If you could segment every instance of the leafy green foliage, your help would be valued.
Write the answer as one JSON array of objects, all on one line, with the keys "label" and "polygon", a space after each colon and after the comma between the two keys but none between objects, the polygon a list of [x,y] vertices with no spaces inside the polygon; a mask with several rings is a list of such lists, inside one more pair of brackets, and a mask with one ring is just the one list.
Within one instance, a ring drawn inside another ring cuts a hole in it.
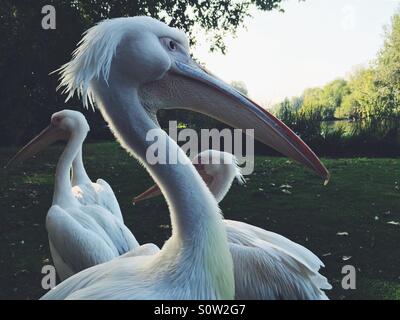
[{"label": "leafy green foliage", "polygon": [[382,110],[383,114],[398,114],[400,110],[400,12],[393,17],[391,28],[386,31],[384,46],[377,58],[376,67],[375,83],[377,94],[377,104]]},{"label": "leafy green foliage", "polygon": [[[374,118],[383,119],[399,116],[400,112],[400,13],[396,13],[393,18],[391,26],[386,30],[384,46],[371,66],[367,68],[358,68],[354,70],[347,81],[343,79],[338,79],[331,82],[321,88],[309,88],[304,91],[302,97],[297,99],[302,99],[300,111],[305,112],[320,112],[323,120],[330,120],[335,118],[360,119],[370,119]],[[278,111],[280,108],[289,109],[295,111],[299,110],[298,105],[288,105],[287,100],[278,105]]]},{"label": "leafy green foliage", "polygon": [[[280,0],[163,0],[159,1],[149,0],[38,0],[34,1],[16,0],[3,0],[0,4],[0,33],[2,37],[0,44],[0,106],[2,116],[0,120],[1,135],[0,145],[12,145],[24,143],[47,124],[52,113],[65,108],[82,110],[80,101],[76,99],[64,104],[65,97],[55,91],[58,83],[57,75],[48,75],[71,59],[71,54],[84,31],[95,23],[103,19],[124,16],[149,15],[186,31],[192,44],[196,42],[196,32],[199,28],[205,30],[209,37],[208,42],[211,49],[225,51],[224,36],[228,33],[233,33],[244,24],[244,19],[250,15],[250,9],[269,10],[280,10]],[[110,137],[109,130],[99,114],[85,111],[85,115],[93,124],[91,134],[91,138],[102,139]],[[56,8],[56,30],[42,30],[41,25],[42,15],[41,8],[48,3]]]},{"label": "leafy green foliage", "polygon": [[345,95],[340,106],[335,111],[335,115],[339,118],[368,118],[374,115],[376,103],[376,97],[374,81],[375,72],[371,69],[361,68],[352,73],[348,82],[348,90],[349,94]]},{"label": "leafy green foliage", "polygon": [[281,113],[280,109],[286,109],[286,113],[289,110],[296,111],[300,111],[300,113],[311,114],[319,113],[323,120],[329,120],[334,119],[336,110],[340,107],[343,101],[349,93],[348,83],[343,79],[337,79],[325,85],[323,88],[309,88],[304,91],[301,97],[293,97],[291,100],[287,99],[277,106],[278,114]]},{"label": "leafy green foliage", "polygon": [[[305,90],[301,97],[286,99],[275,107],[277,116],[285,122],[301,136],[309,144],[320,153],[337,156],[342,155],[397,155],[396,149],[400,151],[400,12],[393,16],[391,27],[386,31],[384,45],[376,59],[369,67],[360,67],[354,70],[347,80],[339,79],[333,81],[320,88],[310,88]],[[342,127],[332,127],[323,122],[337,119],[346,119],[351,120],[351,130],[347,130]]]}]

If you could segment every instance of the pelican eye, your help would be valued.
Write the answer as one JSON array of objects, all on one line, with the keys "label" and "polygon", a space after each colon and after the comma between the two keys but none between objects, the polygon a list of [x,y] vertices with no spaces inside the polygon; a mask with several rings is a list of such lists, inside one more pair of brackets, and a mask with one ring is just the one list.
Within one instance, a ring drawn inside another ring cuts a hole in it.
[{"label": "pelican eye", "polygon": [[177,49],[177,45],[176,42],[175,42],[172,40],[171,39],[168,43],[169,48],[171,51],[175,51]]}]

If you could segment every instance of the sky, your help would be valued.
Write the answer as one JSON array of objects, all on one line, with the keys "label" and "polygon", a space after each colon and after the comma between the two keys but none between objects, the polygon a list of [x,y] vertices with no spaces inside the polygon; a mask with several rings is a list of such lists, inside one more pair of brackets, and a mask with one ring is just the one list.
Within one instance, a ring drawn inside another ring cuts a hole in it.
[{"label": "sky", "polygon": [[389,25],[393,14],[400,8],[400,0],[307,0],[303,3],[296,0],[283,1],[284,13],[277,12],[264,12],[252,10],[253,17],[246,20],[246,28],[238,31],[236,39],[229,35],[225,40],[227,51],[226,55],[209,51],[209,47],[201,34],[198,39],[198,44],[193,53],[196,58],[205,63],[208,69],[226,81],[240,80],[246,84],[250,96],[264,106],[279,102],[285,98],[300,95],[305,88],[321,86],[330,81],[342,77],[346,77],[355,67],[368,64],[377,54],[383,43],[384,26]]}]

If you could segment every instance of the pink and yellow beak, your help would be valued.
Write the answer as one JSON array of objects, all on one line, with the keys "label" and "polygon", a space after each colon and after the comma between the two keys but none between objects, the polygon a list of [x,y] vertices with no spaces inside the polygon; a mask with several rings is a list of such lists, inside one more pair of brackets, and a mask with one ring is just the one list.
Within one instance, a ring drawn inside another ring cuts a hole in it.
[{"label": "pink and yellow beak", "polygon": [[[148,102],[157,101],[161,102],[163,109],[185,109],[201,113],[223,122],[234,128],[244,129],[254,129],[255,138],[286,156],[308,167],[323,179],[326,185],[330,178],[330,174],[324,165],[311,149],[288,127],[281,121],[250,99],[206,70],[191,59],[187,61],[174,61],[168,73],[160,80],[147,85],[142,88],[143,98],[152,97]],[[134,203],[160,195],[160,189],[155,185],[133,199]],[[209,184],[212,178],[206,174],[201,165],[196,168],[205,182]]]},{"label": "pink and yellow beak", "polygon": [[311,149],[289,128],[282,122],[270,113],[229,85],[207,71],[192,60],[186,61],[173,61],[170,69],[162,79],[146,85],[141,88],[142,97],[148,105],[155,101],[161,106],[157,108],[168,109],[185,109],[201,113],[223,122],[234,128],[245,130],[253,128],[255,138],[286,156],[304,165],[312,170],[325,180],[329,181],[329,172]]},{"label": "pink and yellow beak", "polygon": [[49,126],[45,128],[45,129],[18,151],[18,153],[11,158],[7,164],[6,167],[22,162],[27,159],[32,157],[43,150],[50,145],[56,142],[56,141],[63,140],[67,138],[67,133],[64,131],[50,124]]}]

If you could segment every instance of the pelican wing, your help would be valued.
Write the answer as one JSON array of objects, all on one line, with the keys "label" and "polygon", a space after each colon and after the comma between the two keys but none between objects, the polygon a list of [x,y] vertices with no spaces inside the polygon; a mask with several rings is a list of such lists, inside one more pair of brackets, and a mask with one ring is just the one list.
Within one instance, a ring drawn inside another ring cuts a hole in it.
[{"label": "pelican wing", "polygon": [[286,252],[314,272],[318,272],[319,269],[324,266],[323,262],[313,253],[305,247],[298,244],[281,235],[263,229],[249,224],[237,221],[225,219],[224,221],[227,229],[229,240],[233,242],[238,242],[240,243],[246,239],[258,239],[277,246]]},{"label": "pelican wing", "polygon": [[104,208],[110,212],[122,222],[123,222],[123,217],[120,208],[119,204],[112,189],[108,183],[102,179],[98,179],[95,183],[80,184],[72,187],[72,191],[74,195],[77,199],[82,205],[92,205],[96,204]]},{"label": "pelican wing", "polygon": [[106,181],[102,179],[97,179],[96,184],[100,187],[97,192],[97,203],[107,209],[113,214],[122,222],[123,222],[123,218],[119,204],[113,191],[111,187]]},{"label": "pelican wing", "polygon": [[58,300],[67,299],[71,295],[80,290],[91,287],[94,283],[103,281],[109,271],[111,271],[115,265],[116,260],[112,260],[105,263],[98,265],[93,266],[73,275],[64,281],[59,284],[54,288],[41,297],[41,299],[48,300]]},{"label": "pelican wing", "polygon": [[272,245],[267,249],[266,245],[262,248],[245,246],[237,244],[230,244],[230,249],[234,263],[235,285],[235,299],[248,299],[279,300],[283,299],[294,300],[316,300],[327,299],[325,293],[316,286],[312,280],[313,275],[300,263],[291,257],[283,253],[278,249]]},{"label": "pelican wing", "polygon": [[90,268],[84,270],[72,276],[59,284],[40,298],[43,300],[80,299],[91,299],[95,300],[102,299],[151,299],[155,297],[156,291],[154,293],[148,292],[149,288],[147,287],[149,284],[146,280],[145,270],[144,266],[152,260],[154,256],[137,256],[127,257],[123,258],[117,258],[102,264],[96,265]]},{"label": "pelican wing", "polygon": [[83,205],[87,205],[96,204],[97,202],[95,190],[92,185],[92,183],[88,184],[81,184],[73,186],[71,190],[74,196],[79,202],[79,203]]},{"label": "pelican wing", "polygon": [[49,211],[46,220],[46,228],[47,228],[53,257],[55,265],[61,279],[65,279],[73,274],[69,273],[75,273],[92,266],[101,263],[111,260],[116,256],[115,252],[110,245],[105,242],[101,231],[86,227],[79,222],[66,211],[54,204]]},{"label": "pelican wing", "polygon": [[116,257],[140,246],[131,231],[127,228],[123,222],[122,222],[109,211],[101,206],[96,204],[80,207],[81,211],[85,213],[83,216],[82,214],[74,216],[79,222],[100,235],[108,244],[116,250]]},{"label": "pelican wing", "polygon": [[82,205],[81,209],[85,214],[83,218],[79,215],[76,215],[75,218],[85,224],[87,223],[87,216],[89,216],[93,219],[92,224],[98,225],[105,232],[106,236],[102,235],[103,238],[111,240],[112,243],[110,245],[116,248],[118,255],[123,254],[139,246],[138,242],[130,230],[125,226],[118,202],[111,188],[108,183],[101,179],[98,179],[96,183],[85,183],[73,186],[72,191],[75,197]]},{"label": "pelican wing", "polygon": [[[289,297],[289,299],[308,299],[327,298],[322,289],[332,289],[327,279],[318,272],[323,263],[312,252],[300,245],[282,236],[245,223],[228,220],[224,220],[233,258],[234,258],[236,291],[241,298],[268,299],[279,299]],[[258,288],[258,292],[253,292],[254,288]]]}]

